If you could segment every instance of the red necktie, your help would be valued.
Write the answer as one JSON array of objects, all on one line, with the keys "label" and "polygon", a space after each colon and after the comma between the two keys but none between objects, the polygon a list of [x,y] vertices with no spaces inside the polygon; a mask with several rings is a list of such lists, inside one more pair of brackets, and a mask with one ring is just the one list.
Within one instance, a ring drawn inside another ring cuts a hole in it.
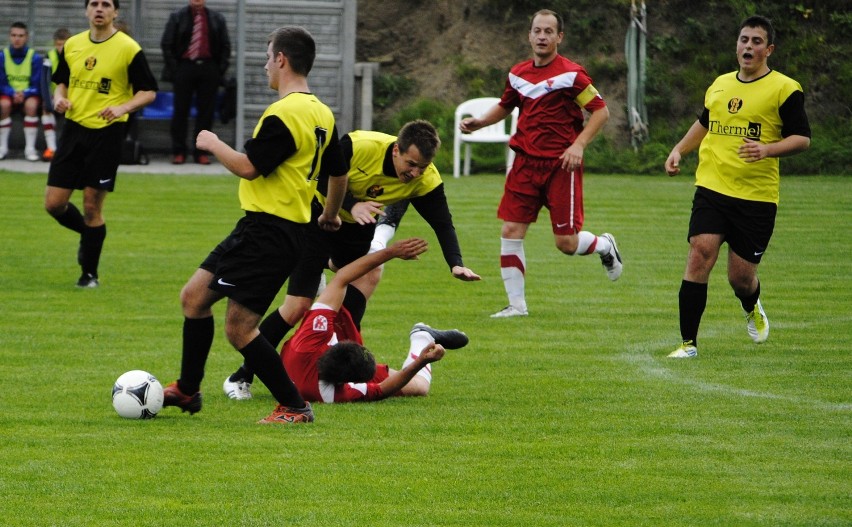
[{"label": "red necktie", "polygon": [[190,45],[188,49],[187,56],[190,60],[197,60],[200,56],[202,44],[203,20],[203,10],[200,9],[195,11],[193,23],[193,28]]}]

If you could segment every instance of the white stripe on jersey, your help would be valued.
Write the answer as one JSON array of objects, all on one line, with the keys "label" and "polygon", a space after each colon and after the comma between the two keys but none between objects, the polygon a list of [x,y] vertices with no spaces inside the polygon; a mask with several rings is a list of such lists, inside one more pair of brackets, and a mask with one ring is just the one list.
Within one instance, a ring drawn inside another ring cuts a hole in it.
[{"label": "white stripe on jersey", "polygon": [[318,383],[319,391],[321,395],[323,402],[328,403],[334,403],[335,385],[321,380]]},{"label": "white stripe on jersey", "polygon": [[509,73],[509,79],[510,85],[524,97],[536,99],[548,94],[555,90],[570,88],[574,85],[578,72],[566,72],[551,78],[546,79],[536,84],[533,84],[519,76]]}]

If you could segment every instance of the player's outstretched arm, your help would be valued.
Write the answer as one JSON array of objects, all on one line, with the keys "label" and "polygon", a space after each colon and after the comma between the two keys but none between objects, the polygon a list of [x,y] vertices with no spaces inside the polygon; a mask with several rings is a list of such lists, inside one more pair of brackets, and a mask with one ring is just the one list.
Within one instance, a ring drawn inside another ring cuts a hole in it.
[{"label": "player's outstretched arm", "polygon": [[397,258],[405,260],[417,259],[418,256],[427,250],[428,244],[425,240],[418,238],[410,238],[396,242],[382,250],[365,255],[338,270],[316,301],[324,304],[335,310],[339,309],[342,304],[347,286],[352,282],[364,275],[373,269],[392,259]]}]

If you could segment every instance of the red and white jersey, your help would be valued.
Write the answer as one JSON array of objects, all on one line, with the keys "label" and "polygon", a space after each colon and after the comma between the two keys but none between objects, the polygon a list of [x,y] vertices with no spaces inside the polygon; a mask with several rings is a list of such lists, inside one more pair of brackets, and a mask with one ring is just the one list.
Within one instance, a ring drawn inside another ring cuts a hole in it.
[{"label": "red and white jersey", "polygon": [[348,311],[343,307],[339,313],[320,303],[315,303],[305,316],[300,326],[291,339],[285,342],[281,351],[282,362],[289,376],[296,386],[303,398],[311,402],[321,402],[330,403],[380,400],[385,397],[378,385],[388,376],[388,365],[377,365],[376,374],[370,382],[335,385],[320,381],[318,377],[317,361],[331,345],[341,341],[350,340],[363,345],[363,340]]},{"label": "red and white jersey", "polygon": [[583,67],[558,54],[555,59],[545,66],[536,67],[532,59],[515,65],[510,71],[500,105],[511,111],[515,107],[519,108],[517,131],[510,140],[510,147],[532,156],[544,158],[558,158],[575,140],[582,131],[585,118],[582,109],[592,112],[605,107],[606,103],[594,87],[591,79]]}]

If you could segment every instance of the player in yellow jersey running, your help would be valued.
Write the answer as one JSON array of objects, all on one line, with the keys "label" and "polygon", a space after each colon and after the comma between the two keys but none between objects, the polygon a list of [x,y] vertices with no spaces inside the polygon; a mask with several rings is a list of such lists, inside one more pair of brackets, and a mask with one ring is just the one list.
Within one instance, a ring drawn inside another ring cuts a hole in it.
[{"label": "player in yellow jersey running", "polygon": [[[84,3],[90,29],[71,37],[65,42],[53,80],[56,84],[53,101],[55,110],[66,117],[61,142],[51,162],[44,201],[46,210],[61,225],[80,234],[77,260],[82,272],[76,286],[91,289],[99,285],[98,266],[107,230],[102,208],[107,195],[114,190],[129,115],[154,101],[157,85],[141,47],[130,37],[116,28],[114,22],[118,14],[119,0],[88,0]],[[69,200],[75,189],[83,191],[83,213]]]},{"label": "player in yellow jersey running", "polygon": [[686,267],[679,293],[681,345],[667,356],[674,358],[689,358],[697,356],[697,333],[706,303],[709,278],[723,243],[728,243],[728,280],[744,311],[748,333],[754,342],[763,343],[769,336],[769,323],[760,301],[760,283],[756,270],[767,248],[774,229],[780,187],[779,158],[804,151],[809,147],[811,133],[804,105],[804,96],[799,82],[769,68],[767,61],[775,49],[773,25],[762,16],[752,16],[741,22],[736,50],[739,70],[719,76],[706,91],[703,113],[671,152],[664,166],[670,177],[679,173],[679,163],[684,154],[699,148],[699,163],[696,173],[696,187],[688,233],[689,250]]},{"label": "player in yellow jersey running", "polygon": [[275,348],[258,330],[259,321],[301,258],[305,238],[310,237],[311,205],[320,171],[328,173],[328,198],[324,208],[314,219],[318,229],[335,230],[340,227],[339,211],[346,188],[346,167],[341,154],[334,116],[331,109],[310,92],[307,79],[316,55],[316,45],[311,35],[301,27],[285,26],[274,31],[268,38],[266,71],[270,88],[278,93],[278,100],[269,106],[261,117],[243,153],[236,151],[209,131],[201,131],[195,140],[198,149],[210,152],[240,180],[239,199],[245,213],[232,232],[208,256],[180,292],[184,317],[182,358],[180,378],[165,388],[164,406],[176,406],[191,413],[200,411],[202,403],[200,388],[214,333],[213,305],[227,296],[225,332],[229,341],[241,354],[278,402],[278,407],[261,423],[297,423],[314,421],[314,415],[310,405],[301,396],[285,370]]}]

